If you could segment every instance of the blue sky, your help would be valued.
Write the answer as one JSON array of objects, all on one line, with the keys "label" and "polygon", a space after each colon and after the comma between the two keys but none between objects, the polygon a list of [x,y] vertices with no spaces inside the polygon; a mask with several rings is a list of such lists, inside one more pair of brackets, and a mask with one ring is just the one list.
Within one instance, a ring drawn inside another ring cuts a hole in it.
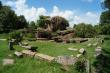
[{"label": "blue sky", "polygon": [[102,11],[101,5],[101,1],[103,0],[0,0],[2,1],[4,5],[8,5],[14,10],[17,15],[24,15],[28,22],[29,21],[35,21],[39,19],[39,15],[48,15],[52,17],[55,16],[61,16],[65,18],[69,21],[71,27],[72,26],[75,24],[81,23],[81,22],[93,24],[93,25],[98,23],[99,21],[100,15]]},{"label": "blue sky", "polygon": [[68,10],[74,10],[74,9],[84,12],[88,11],[99,12],[102,10],[101,5],[100,6],[101,1],[99,0],[27,0],[27,2],[26,3],[30,5],[28,6],[42,7],[44,7],[50,11],[51,11],[53,6],[57,6],[63,10],[67,9]]}]

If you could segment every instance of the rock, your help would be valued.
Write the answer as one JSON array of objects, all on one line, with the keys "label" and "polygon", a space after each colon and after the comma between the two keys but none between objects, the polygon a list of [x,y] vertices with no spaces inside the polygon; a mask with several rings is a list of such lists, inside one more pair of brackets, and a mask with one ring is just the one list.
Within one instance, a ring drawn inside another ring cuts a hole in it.
[{"label": "rock", "polygon": [[63,65],[72,65],[76,62],[74,57],[68,56],[59,56],[55,58],[55,62],[56,62]]},{"label": "rock", "polygon": [[31,49],[32,46],[21,46],[27,49]]},{"label": "rock", "polygon": [[55,57],[54,57],[47,55],[39,53],[36,53],[35,56],[35,58],[40,58],[38,59],[46,60],[50,62],[54,60]]},{"label": "rock", "polygon": [[102,52],[102,48],[101,47],[97,47],[95,50],[96,53],[95,56],[99,56]]},{"label": "rock", "polygon": [[14,52],[14,55],[18,57],[23,57],[23,54],[20,52],[16,52],[18,51]]},{"label": "rock", "polygon": [[28,46],[28,43],[23,42],[22,45],[24,46]]},{"label": "rock", "polygon": [[13,65],[14,63],[14,59],[3,59],[3,65]]},{"label": "rock", "polygon": [[86,46],[91,47],[93,45],[90,43]]},{"label": "rock", "polygon": [[83,54],[77,54],[76,57],[78,58]]},{"label": "rock", "polygon": [[33,52],[29,50],[24,50],[21,52],[25,55],[33,57],[35,56],[36,52]]},{"label": "rock", "polygon": [[84,54],[85,50],[86,49],[82,48],[78,51],[82,54]]},{"label": "rock", "polygon": [[72,48],[68,48],[68,50],[73,51],[77,51],[79,49]]}]

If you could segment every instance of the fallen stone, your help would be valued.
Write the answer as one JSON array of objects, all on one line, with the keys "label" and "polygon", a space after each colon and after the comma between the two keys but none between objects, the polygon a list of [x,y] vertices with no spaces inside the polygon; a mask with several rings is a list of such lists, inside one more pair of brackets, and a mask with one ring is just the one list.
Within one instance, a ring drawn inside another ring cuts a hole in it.
[{"label": "fallen stone", "polygon": [[73,51],[77,51],[79,49],[72,48],[68,48],[68,50]]},{"label": "fallen stone", "polygon": [[96,53],[95,56],[99,56],[102,52],[102,48],[101,47],[97,47],[95,50]]},{"label": "fallen stone", "polygon": [[86,49],[82,48],[78,51],[82,54],[84,54],[85,50]]},{"label": "fallen stone", "polygon": [[77,54],[76,57],[78,58],[83,54]]},{"label": "fallen stone", "polygon": [[63,65],[75,65],[73,64],[77,61],[75,60],[76,58],[69,56],[59,56],[55,58],[55,62],[56,62]]},{"label": "fallen stone", "polygon": [[14,59],[3,59],[3,65],[13,65],[14,63]]},{"label": "fallen stone", "polygon": [[28,46],[28,43],[23,42],[22,45],[24,46]]},{"label": "fallen stone", "polygon": [[93,45],[90,43],[86,46],[91,47]]},{"label": "fallen stone", "polygon": [[23,54],[20,52],[16,52],[18,51],[14,52],[14,55],[18,57],[23,57]]},{"label": "fallen stone", "polygon": [[22,52],[24,55],[34,57],[36,53],[37,52],[33,52],[29,50],[23,50]]},{"label": "fallen stone", "polygon": [[35,56],[35,58],[40,58],[38,59],[46,60],[50,62],[54,60],[55,57],[54,57],[47,55],[39,53],[36,53]]},{"label": "fallen stone", "polygon": [[22,47],[27,49],[31,49],[32,46],[22,46]]}]

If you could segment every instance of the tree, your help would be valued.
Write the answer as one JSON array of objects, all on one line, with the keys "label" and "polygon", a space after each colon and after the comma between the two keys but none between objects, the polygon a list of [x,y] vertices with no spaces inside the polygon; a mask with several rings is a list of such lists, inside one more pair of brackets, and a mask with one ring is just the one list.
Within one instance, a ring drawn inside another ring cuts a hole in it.
[{"label": "tree", "polygon": [[0,11],[0,25],[1,31],[8,32],[12,30],[13,28],[14,30],[15,23],[16,21],[15,20],[17,19],[17,15],[15,14],[13,10],[10,10],[12,9],[8,6],[3,6],[1,10]]},{"label": "tree", "polygon": [[110,11],[106,11],[102,12],[102,13],[100,17],[100,24],[103,25],[108,23],[109,25],[110,21]]},{"label": "tree", "polygon": [[93,37],[97,34],[95,29],[94,28],[91,24],[80,23],[80,24],[75,25],[74,27],[76,34],[77,37],[81,37],[84,38],[87,37],[85,38],[89,37]]},{"label": "tree", "polygon": [[47,28],[48,27],[48,23],[49,25],[50,23],[49,17],[50,18],[49,16],[45,16],[41,15],[40,17],[39,15],[39,20],[37,20],[37,26],[43,28]]},{"label": "tree", "polygon": [[61,30],[65,30],[67,26],[68,28],[69,24],[68,22],[65,18],[58,16],[54,16],[56,17],[52,17],[51,20],[52,25],[53,29],[53,31]]},{"label": "tree", "polygon": [[16,27],[15,25],[16,29],[20,29],[28,27],[28,24],[24,16],[23,15],[19,15],[21,16],[18,16],[16,22]]},{"label": "tree", "polygon": [[110,11],[110,0],[104,0],[104,2],[102,3],[104,7],[104,9],[109,9]]},{"label": "tree", "polygon": [[0,0],[0,10],[2,7],[2,2]]},{"label": "tree", "polygon": [[0,32],[3,32],[1,33],[5,32],[9,32],[17,29],[21,29],[25,27],[27,27],[27,22],[25,18],[23,17],[25,16],[17,16],[13,10],[10,10],[12,9],[8,6],[2,6],[2,8],[0,10]]},{"label": "tree", "polygon": [[30,27],[30,28],[34,29],[38,27],[36,26],[34,21],[31,21],[29,25]]},{"label": "tree", "polygon": [[100,33],[110,35],[109,31],[110,33],[110,28],[109,30],[110,26],[110,0],[104,0],[102,4],[103,4],[104,8],[105,11],[103,12],[102,13],[100,17],[100,22],[101,30],[102,32]]}]

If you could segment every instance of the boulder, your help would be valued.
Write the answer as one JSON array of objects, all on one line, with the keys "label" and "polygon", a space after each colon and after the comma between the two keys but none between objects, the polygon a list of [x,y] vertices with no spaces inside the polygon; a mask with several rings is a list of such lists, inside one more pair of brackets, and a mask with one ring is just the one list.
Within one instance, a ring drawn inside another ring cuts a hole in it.
[{"label": "boulder", "polygon": [[23,54],[20,52],[15,51],[14,54],[15,56],[19,57],[23,57]]},{"label": "boulder", "polygon": [[83,48],[82,48],[78,51],[82,54],[86,53],[85,52],[85,49]]}]

